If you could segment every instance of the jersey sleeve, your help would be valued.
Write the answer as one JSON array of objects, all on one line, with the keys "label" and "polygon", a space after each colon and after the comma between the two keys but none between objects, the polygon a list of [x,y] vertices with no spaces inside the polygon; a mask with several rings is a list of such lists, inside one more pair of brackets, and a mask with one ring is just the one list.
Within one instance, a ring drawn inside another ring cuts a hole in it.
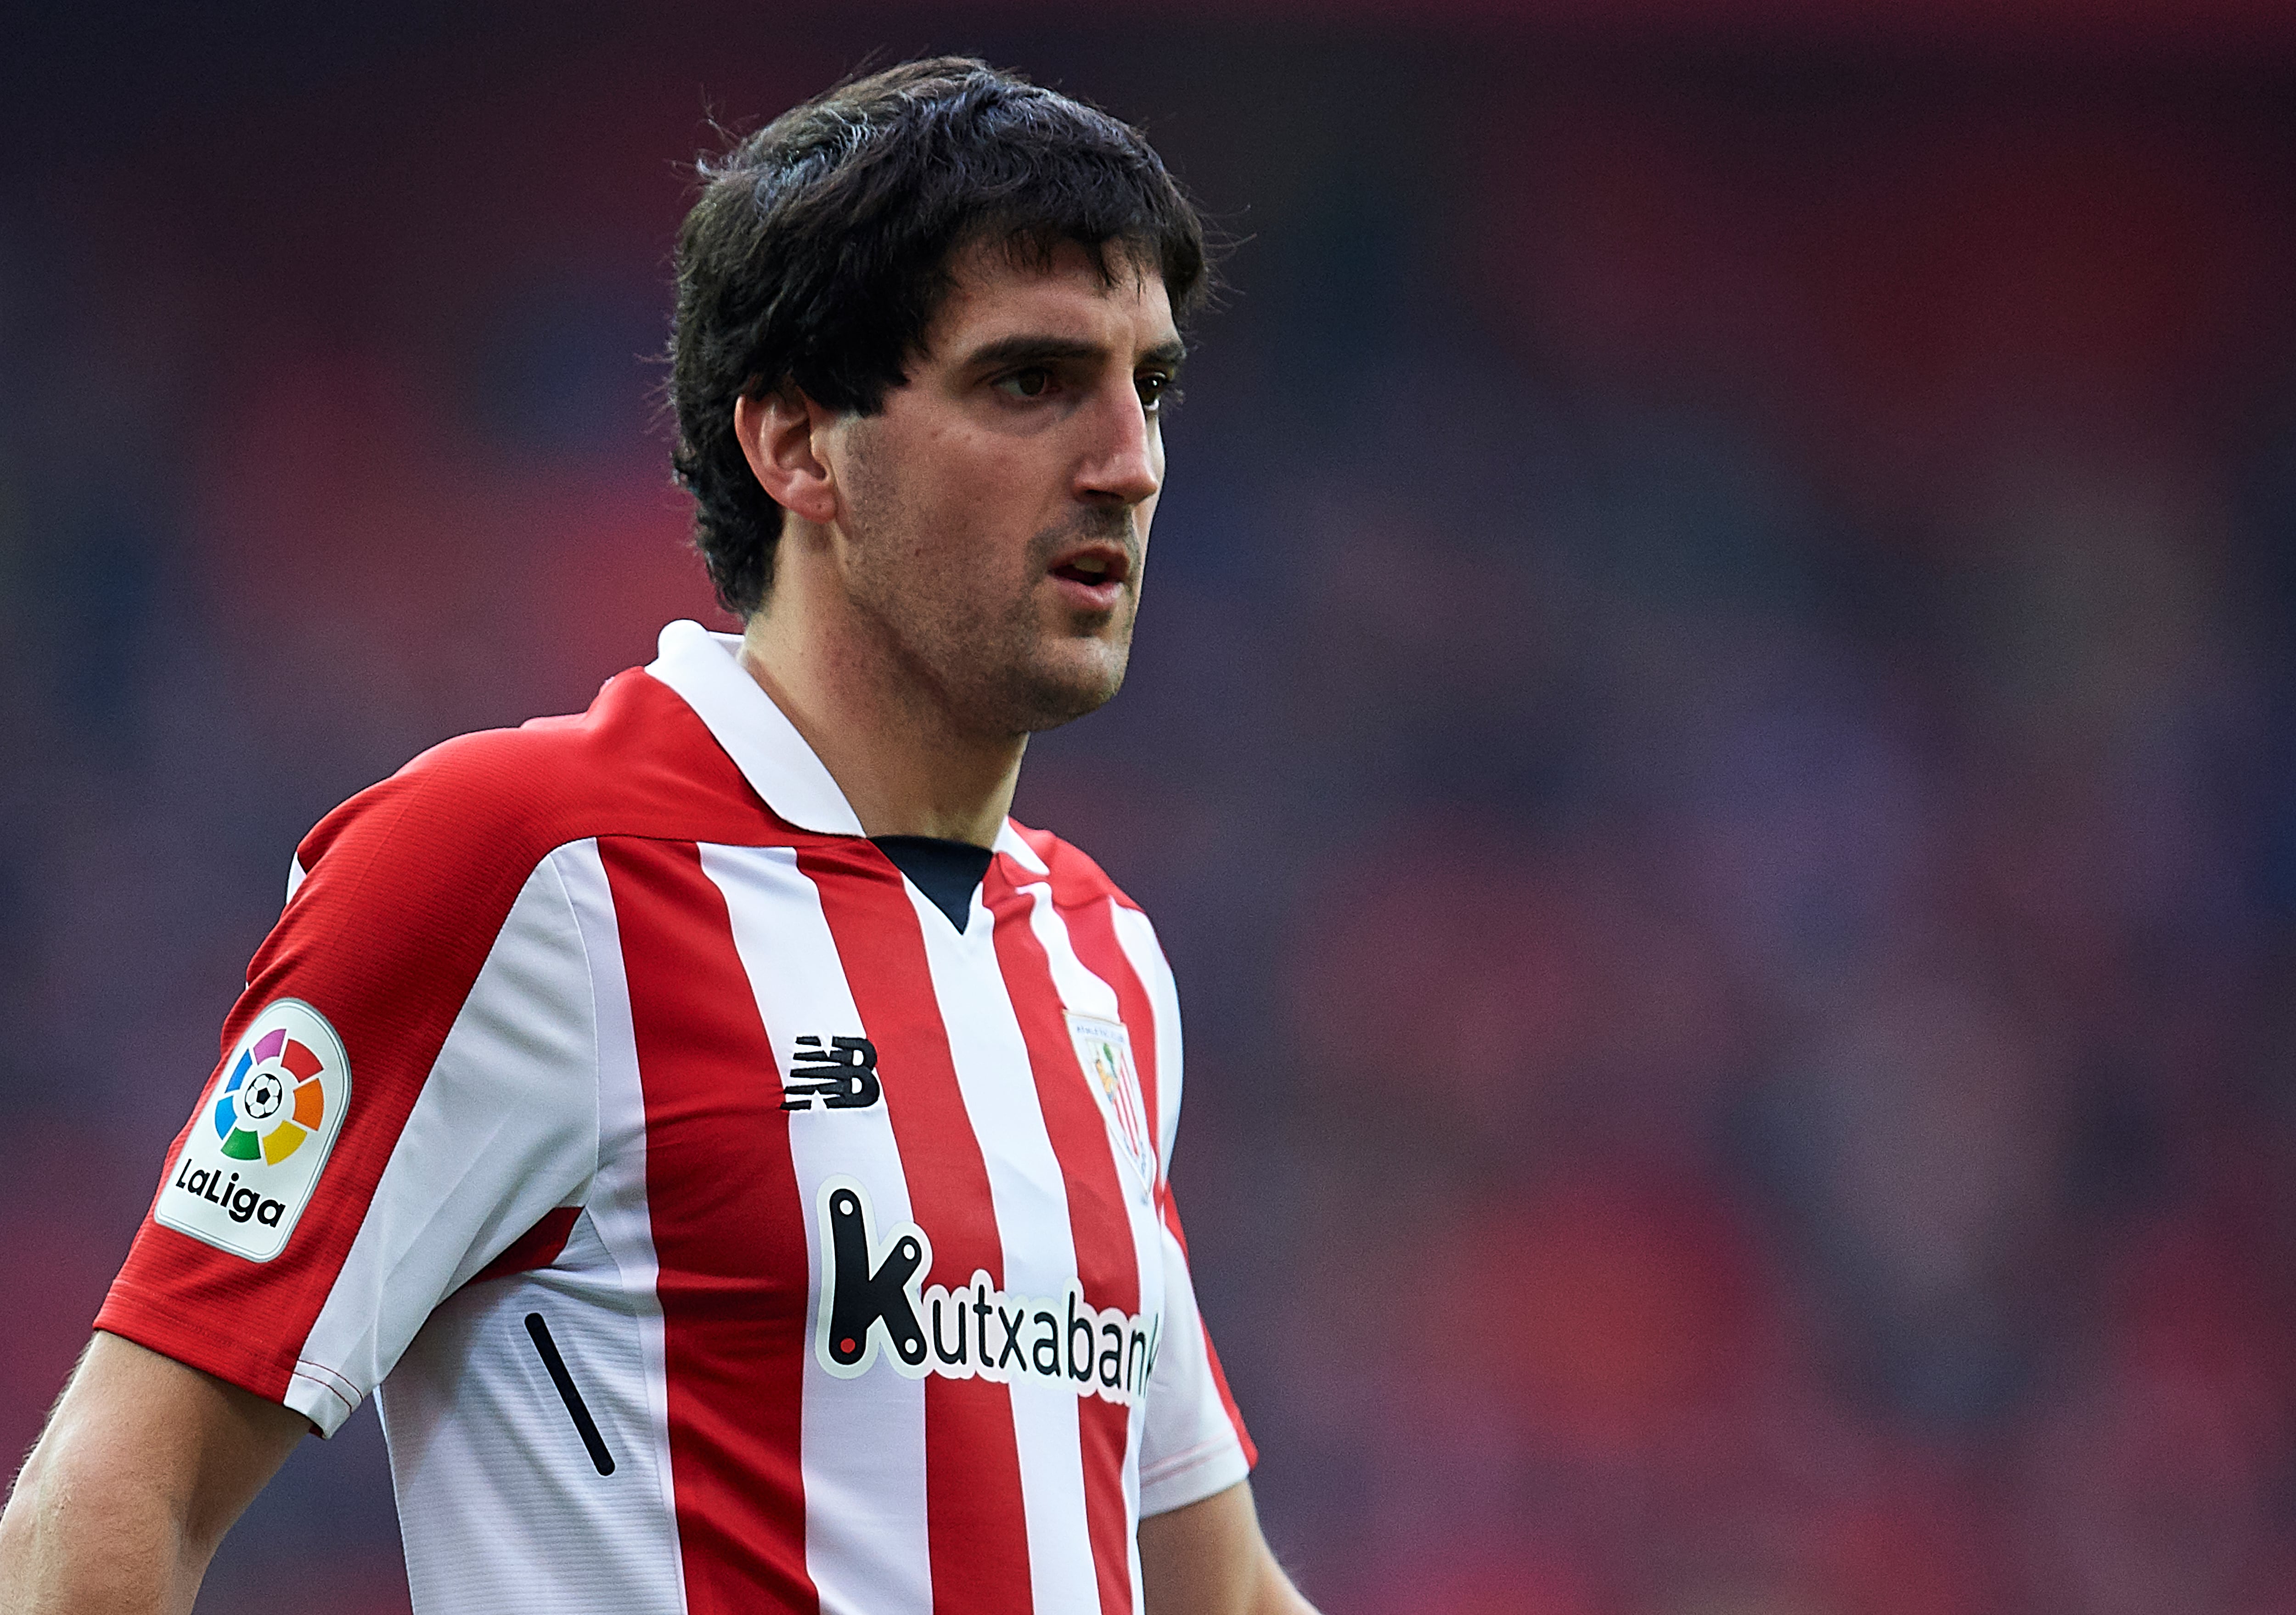
[{"label": "jersey sleeve", "polygon": [[597,1161],[596,1057],[591,985],[580,933],[554,848],[521,829],[511,783],[489,773],[483,756],[417,764],[336,810],[303,843],[284,913],[252,961],[247,988],[225,1023],[222,1059],[167,1157],[160,1186],[95,1324],[301,1412],[330,1435],[389,1372],[436,1306],[556,1208],[581,1201]]},{"label": "jersey sleeve", "polygon": [[1183,1045],[1177,987],[1146,914],[1119,903],[1110,908],[1113,936],[1142,991],[1153,1064],[1152,1125],[1158,1147],[1157,1200],[1164,1290],[1163,1325],[1146,1395],[1140,1474],[1140,1512],[1143,1517],[1175,1509],[1218,1493],[1247,1477],[1258,1455],[1233,1398],[1197,1304],[1183,1229],[1168,1176],[1177,1136],[1184,1077]]},{"label": "jersey sleeve", "polygon": [[1236,1407],[1197,1305],[1178,1215],[1168,1191],[1162,1196],[1164,1216],[1160,1233],[1164,1258],[1164,1320],[1146,1397],[1140,1474],[1140,1513],[1144,1517],[1177,1508],[1213,1495],[1246,1478],[1257,1461],[1257,1453]]}]

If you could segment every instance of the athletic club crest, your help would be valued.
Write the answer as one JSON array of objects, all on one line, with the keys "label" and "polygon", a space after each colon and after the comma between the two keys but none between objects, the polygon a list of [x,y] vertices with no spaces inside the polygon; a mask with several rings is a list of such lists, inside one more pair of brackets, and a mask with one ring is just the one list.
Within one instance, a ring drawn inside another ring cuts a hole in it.
[{"label": "athletic club crest", "polygon": [[1156,1147],[1136,1077],[1128,1030],[1120,1022],[1073,1012],[1069,1018],[1072,1038],[1087,1082],[1103,1110],[1117,1153],[1131,1164],[1136,1175],[1136,1192],[1145,1201],[1156,1179]]}]

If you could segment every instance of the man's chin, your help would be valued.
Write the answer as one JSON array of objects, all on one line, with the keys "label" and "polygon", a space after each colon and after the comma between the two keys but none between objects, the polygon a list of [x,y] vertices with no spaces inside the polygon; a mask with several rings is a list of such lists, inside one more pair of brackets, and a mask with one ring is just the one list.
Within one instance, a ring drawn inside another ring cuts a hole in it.
[{"label": "man's chin", "polygon": [[[1111,646],[1095,645],[1096,653],[1066,654],[1046,659],[1046,663],[1033,669],[1019,702],[1021,731],[1032,733],[1055,728],[1096,710],[1116,694],[1123,681],[1128,661],[1128,645]],[[1070,652],[1082,647],[1063,647]]]}]

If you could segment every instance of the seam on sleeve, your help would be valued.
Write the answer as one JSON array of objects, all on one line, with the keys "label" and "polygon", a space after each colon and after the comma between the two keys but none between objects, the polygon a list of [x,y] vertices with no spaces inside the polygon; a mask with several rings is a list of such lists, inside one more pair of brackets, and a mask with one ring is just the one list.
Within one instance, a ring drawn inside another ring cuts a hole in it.
[{"label": "seam on sleeve", "polygon": [[[363,1398],[356,1385],[332,1368],[310,1359],[298,1357],[283,1402],[308,1417],[323,1436],[331,1437],[352,1414]],[[298,1396],[298,1391],[307,1387],[316,1396]]]},{"label": "seam on sleeve", "polygon": [[1240,1449],[1231,1435],[1223,1434],[1199,1443],[1177,1454],[1160,1459],[1154,1464],[1142,1466],[1141,1480],[1144,1486],[1160,1483],[1209,1461],[1223,1450],[1233,1448]]},{"label": "seam on sleeve", "polygon": [[360,1393],[353,1381],[331,1366],[308,1358],[298,1357],[294,1370],[296,1373],[318,1382],[345,1401],[348,1406],[355,1406],[360,1398]]},{"label": "seam on sleeve", "polygon": [[1185,1469],[1163,1473],[1152,1482],[1144,1476],[1140,1495],[1140,1512],[1144,1518],[1181,1508],[1221,1492],[1248,1478],[1252,1466],[1244,1453],[1232,1443],[1214,1443],[1200,1452]]}]

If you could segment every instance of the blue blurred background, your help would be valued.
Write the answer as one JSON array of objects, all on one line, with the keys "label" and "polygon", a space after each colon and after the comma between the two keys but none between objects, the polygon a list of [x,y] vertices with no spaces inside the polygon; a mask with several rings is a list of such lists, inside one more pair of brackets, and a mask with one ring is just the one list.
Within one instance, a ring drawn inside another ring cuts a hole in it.
[{"label": "blue blurred background", "polygon": [[[579,706],[672,616],[713,614],[666,471],[656,351],[693,156],[876,56],[972,49],[1139,119],[1240,242],[1178,410],[1132,683],[1114,707],[1035,747],[1018,811],[1092,849],[1159,919],[1191,1013],[1189,1110],[1177,1169],[1211,1320],[1266,1456],[1256,1482],[1270,1534],[1331,1615],[2263,1615],[2296,1611],[2296,12],[2248,0],[1952,0],[1893,12],[1838,0],[1548,0],[1544,4],[883,6],[88,4],[0,17],[0,1073],[13,1294],[0,1314],[0,1449],[22,1450],[81,1343],[308,824],[442,736]],[[225,1549],[201,1610],[380,1615],[406,1607],[380,1439],[367,1412],[334,1443],[308,1442]]]}]

